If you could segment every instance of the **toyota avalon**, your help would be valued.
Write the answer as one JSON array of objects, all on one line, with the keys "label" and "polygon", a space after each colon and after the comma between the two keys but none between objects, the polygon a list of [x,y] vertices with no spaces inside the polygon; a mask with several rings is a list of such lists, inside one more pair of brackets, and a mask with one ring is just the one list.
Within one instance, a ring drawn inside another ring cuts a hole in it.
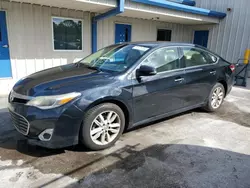
[{"label": "toyota avalon", "polygon": [[124,131],[133,127],[196,108],[203,108],[210,112],[215,111],[221,107],[224,99],[232,88],[235,67],[216,54],[202,47],[191,44],[156,42],[136,42],[111,45],[102,49],[75,63],[59,66],[35,73],[22,79],[15,84],[9,96],[9,110],[16,130],[27,137],[30,143],[49,148],[60,148],[75,145],[80,143],[93,150],[98,150],[110,147],[116,142]]}]

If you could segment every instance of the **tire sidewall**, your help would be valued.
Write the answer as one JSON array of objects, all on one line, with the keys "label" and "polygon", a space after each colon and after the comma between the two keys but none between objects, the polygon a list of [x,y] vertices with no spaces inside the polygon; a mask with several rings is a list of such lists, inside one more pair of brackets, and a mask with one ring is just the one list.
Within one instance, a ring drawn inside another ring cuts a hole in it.
[{"label": "tire sidewall", "polygon": [[[81,136],[80,134],[82,144],[83,144],[88,148],[92,150],[100,150],[111,147],[119,138],[123,132],[125,125],[125,117],[123,112],[120,107],[114,104],[110,103],[105,103],[96,106],[90,109],[85,115],[83,122],[81,132]],[[98,145],[92,141],[90,134],[90,130],[93,120],[101,113],[110,110],[116,112],[120,119],[121,123],[120,131],[119,132],[117,136],[113,141],[106,145]]]}]

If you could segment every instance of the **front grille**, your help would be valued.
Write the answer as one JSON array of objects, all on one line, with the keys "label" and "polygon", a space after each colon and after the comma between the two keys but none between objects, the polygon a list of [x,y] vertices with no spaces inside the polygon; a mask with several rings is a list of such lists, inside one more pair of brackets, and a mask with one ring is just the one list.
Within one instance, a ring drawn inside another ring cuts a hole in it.
[{"label": "front grille", "polygon": [[29,121],[28,123],[27,119],[20,115],[14,112],[10,111],[11,118],[15,127],[21,134],[26,135],[28,134],[30,125],[29,126]]},{"label": "front grille", "polygon": [[13,98],[11,102],[16,103],[26,104],[29,100],[18,98]]},{"label": "front grille", "polygon": [[10,104],[11,103],[16,103],[25,104],[30,101],[33,97],[28,96],[16,93],[16,92],[12,90],[10,93],[8,99]]}]

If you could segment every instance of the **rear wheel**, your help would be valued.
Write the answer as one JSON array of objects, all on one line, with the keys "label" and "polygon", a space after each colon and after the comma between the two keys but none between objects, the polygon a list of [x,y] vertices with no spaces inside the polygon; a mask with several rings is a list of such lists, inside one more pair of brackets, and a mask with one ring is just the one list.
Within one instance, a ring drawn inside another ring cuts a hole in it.
[{"label": "rear wheel", "polygon": [[83,122],[81,134],[81,138],[82,144],[83,144],[87,147],[92,150],[99,150],[107,148],[111,146],[118,140],[122,133],[124,129],[125,125],[125,117],[123,112],[120,107],[114,104],[110,103],[105,103],[96,106],[89,110],[86,114]]},{"label": "rear wheel", "polygon": [[208,101],[205,107],[205,111],[206,110],[210,112],[213,112],[220,108],[224,100],[225,96],[225,90],[224,86],[220,83],[216,83],[214,87],[212,89],[210,93]]}]

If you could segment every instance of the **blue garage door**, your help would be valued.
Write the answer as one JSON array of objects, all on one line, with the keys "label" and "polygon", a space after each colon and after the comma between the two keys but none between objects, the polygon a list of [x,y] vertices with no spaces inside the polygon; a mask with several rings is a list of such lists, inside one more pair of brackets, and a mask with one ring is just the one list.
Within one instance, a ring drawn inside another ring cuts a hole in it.
[{"label": "blue garage door", "polygon": [[6,18],[6,14],[4,11],[0,11],[0,78],[4,78],[11,77],[12,75],[11,70],[10,57],[9,52],[9,48],[7,32]]},{"label": "blue garage door", "polygon": [[199,46],[207,47],[208,43],[208,41],[209,31],[205,30],[206,31],[195,31],[194,38],[194,44],[201,45]]},{"label": "blue garage door", "polygon": [[115,43],[128,42],[132,41],[131,40],[131,25],[125,24],[115,24]]}]

